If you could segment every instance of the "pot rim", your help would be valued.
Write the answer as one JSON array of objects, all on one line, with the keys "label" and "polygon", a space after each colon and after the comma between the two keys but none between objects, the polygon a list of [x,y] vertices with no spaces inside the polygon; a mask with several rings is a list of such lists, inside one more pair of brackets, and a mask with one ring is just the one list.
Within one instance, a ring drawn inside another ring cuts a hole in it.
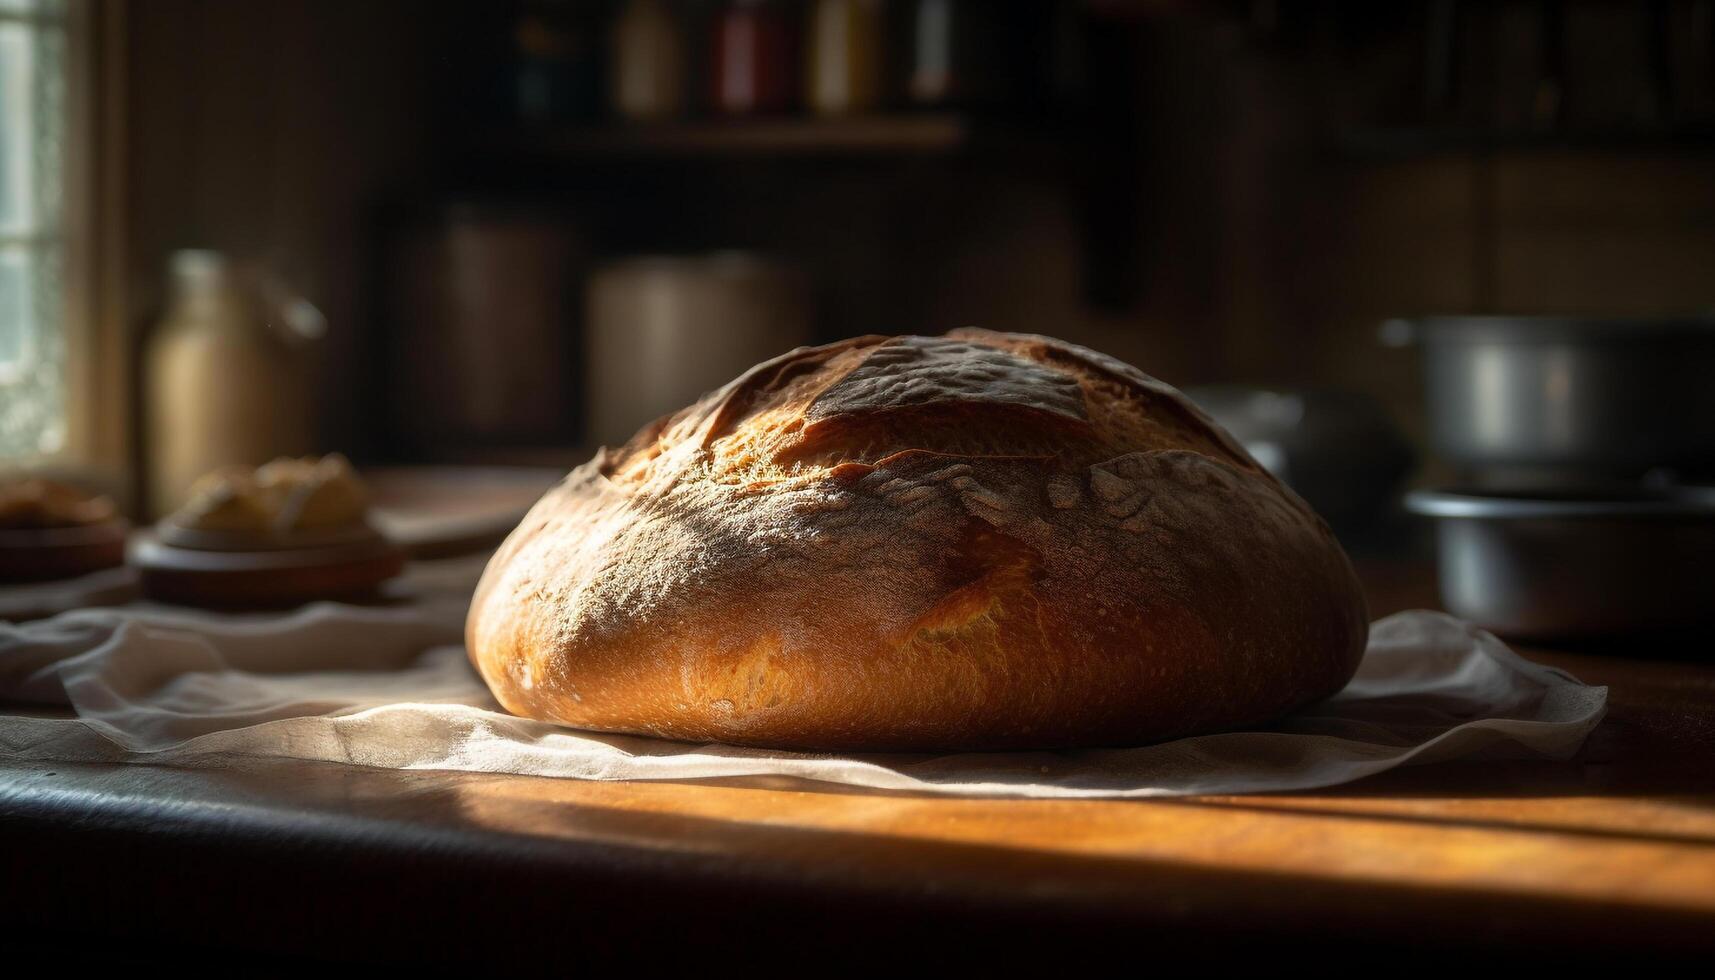
[{"label": "pot rim", "polygon": [[1631,493],[1547,495],[1539,492],[1476,491],[1458,488],[1414,490],[1405,496],[1404,505],[1409,512],[1427,517],[1488,520],[1503,519],[1580,518],[1584,519],[1685,517],[1715,519],[1715,486],[1682,486],[1661,489],[1641,488]]},{"label": "pot rim", "polygon": [[1689,313],[1668,316],[1476,315],[1434,315],[1393,321],[1420,342],[1437,343],[1455,342],[1500,343],[1583,342],[1603,340],[1636,340],[1640,338],[1715,339],[1715,313]]}]

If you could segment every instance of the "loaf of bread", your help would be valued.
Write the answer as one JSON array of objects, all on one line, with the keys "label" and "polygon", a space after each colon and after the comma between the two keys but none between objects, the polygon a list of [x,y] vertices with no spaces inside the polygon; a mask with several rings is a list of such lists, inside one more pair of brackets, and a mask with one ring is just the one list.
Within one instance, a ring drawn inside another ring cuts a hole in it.
[{"label": "loaf of bread", "polygon": [[586,729],[807,750],[931,751],[1128,745],[1267,722],[1339,690],[1354,673],[1366,641],[1365,604],[1348,560],[1322,521],[1177,391],[1108,356],[1046,337],[963,330],[941,337],[866,337],[793,352],[767,362],[575,470],[536,505],[489,563],[471,608],[466,634],[473,663],[509,712]]}]

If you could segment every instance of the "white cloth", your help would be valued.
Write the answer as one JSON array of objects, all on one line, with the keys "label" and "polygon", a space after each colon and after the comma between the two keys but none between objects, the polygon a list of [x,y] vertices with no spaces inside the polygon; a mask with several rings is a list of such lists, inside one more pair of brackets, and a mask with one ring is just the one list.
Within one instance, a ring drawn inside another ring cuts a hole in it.
[{"label": "white cloth", "polygon": [[1137,797],[1308,789],[1342,783],[1401,765],[1460,757],[1571,756],[1604,714],[1607,691],[1519,657],[1492,637],[1444,614],[1408,611],[1377,622],[1359,674],[1343,692],[1268,729],[1194,737],[1138,748],[992,754],[846,756],[784,752],[593,734],[513,717],[502,712],[469,665],[461,644],[465,591],[373,608],[320,602],[288,614],[235,616],[152,608],[82,610],[23,625],[0,624],[0,702],[71,706],[76,718],[33,717],[0,709],[0,756],[30,760],[132,762],[190,767],[239,766],[256,757],[285,757],[378,767],[503,772],[567,778],[663,780],[770,775],[893,790],[1030,797]]},{"label": "white cloth", "polygon": [[77,609],[101,606],[115,606],[135,600],[139,594],[137,570],[129,566],[117,566],[72,578],[29,583],[0,585],[0,620],[16,621],[50,616]]}]

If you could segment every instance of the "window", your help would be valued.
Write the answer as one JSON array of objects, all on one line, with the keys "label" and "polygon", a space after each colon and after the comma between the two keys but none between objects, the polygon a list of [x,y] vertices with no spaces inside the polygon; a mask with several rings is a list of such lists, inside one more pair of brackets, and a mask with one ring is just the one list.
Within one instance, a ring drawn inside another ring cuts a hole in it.
[{"label": "window", "polygon": [[66,388],[67,372],[63,282],[65,253],[62,199],[66,106],[66,36],[64,0],[0,0],[0,458],[45,456],[59,451],[65,443],[67,420]]}]

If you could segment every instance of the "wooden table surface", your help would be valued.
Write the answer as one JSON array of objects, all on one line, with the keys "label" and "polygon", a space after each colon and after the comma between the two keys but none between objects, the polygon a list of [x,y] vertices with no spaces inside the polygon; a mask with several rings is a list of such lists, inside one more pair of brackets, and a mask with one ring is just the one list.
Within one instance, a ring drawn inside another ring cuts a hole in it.
[{"label": "wooden table surface", "polygon": [[[1715,665],[1682,649],[1683,661],[1526,649],[1525,654],[1610,688],[1610,715],[1571,762],[1452,763],[1398,770],[1345,787],[1304,793],[1144,801],[1038,801],[946,798],[743,780],[681,783],[599,783],[487,774],[389,771],[275,761],[240,771],[11,763],[0,767],[0,875],[9,884],[2,926],[12,950],[37,945],[79,958],[114,949],[175,959],[187,948],[287,957],[579,964],[727,957],[804,950],[850,963],[898,956],[896,943],[917,942],[1018,964],[1112,941],[1149,956],[1351,952],[1403,943],[1424,952],[1592,955],[1648,949],[1653,956],[1715,949]],[[1434,603],[1424,568],[1380,565],[1366,569],[1375,613]]]}]

